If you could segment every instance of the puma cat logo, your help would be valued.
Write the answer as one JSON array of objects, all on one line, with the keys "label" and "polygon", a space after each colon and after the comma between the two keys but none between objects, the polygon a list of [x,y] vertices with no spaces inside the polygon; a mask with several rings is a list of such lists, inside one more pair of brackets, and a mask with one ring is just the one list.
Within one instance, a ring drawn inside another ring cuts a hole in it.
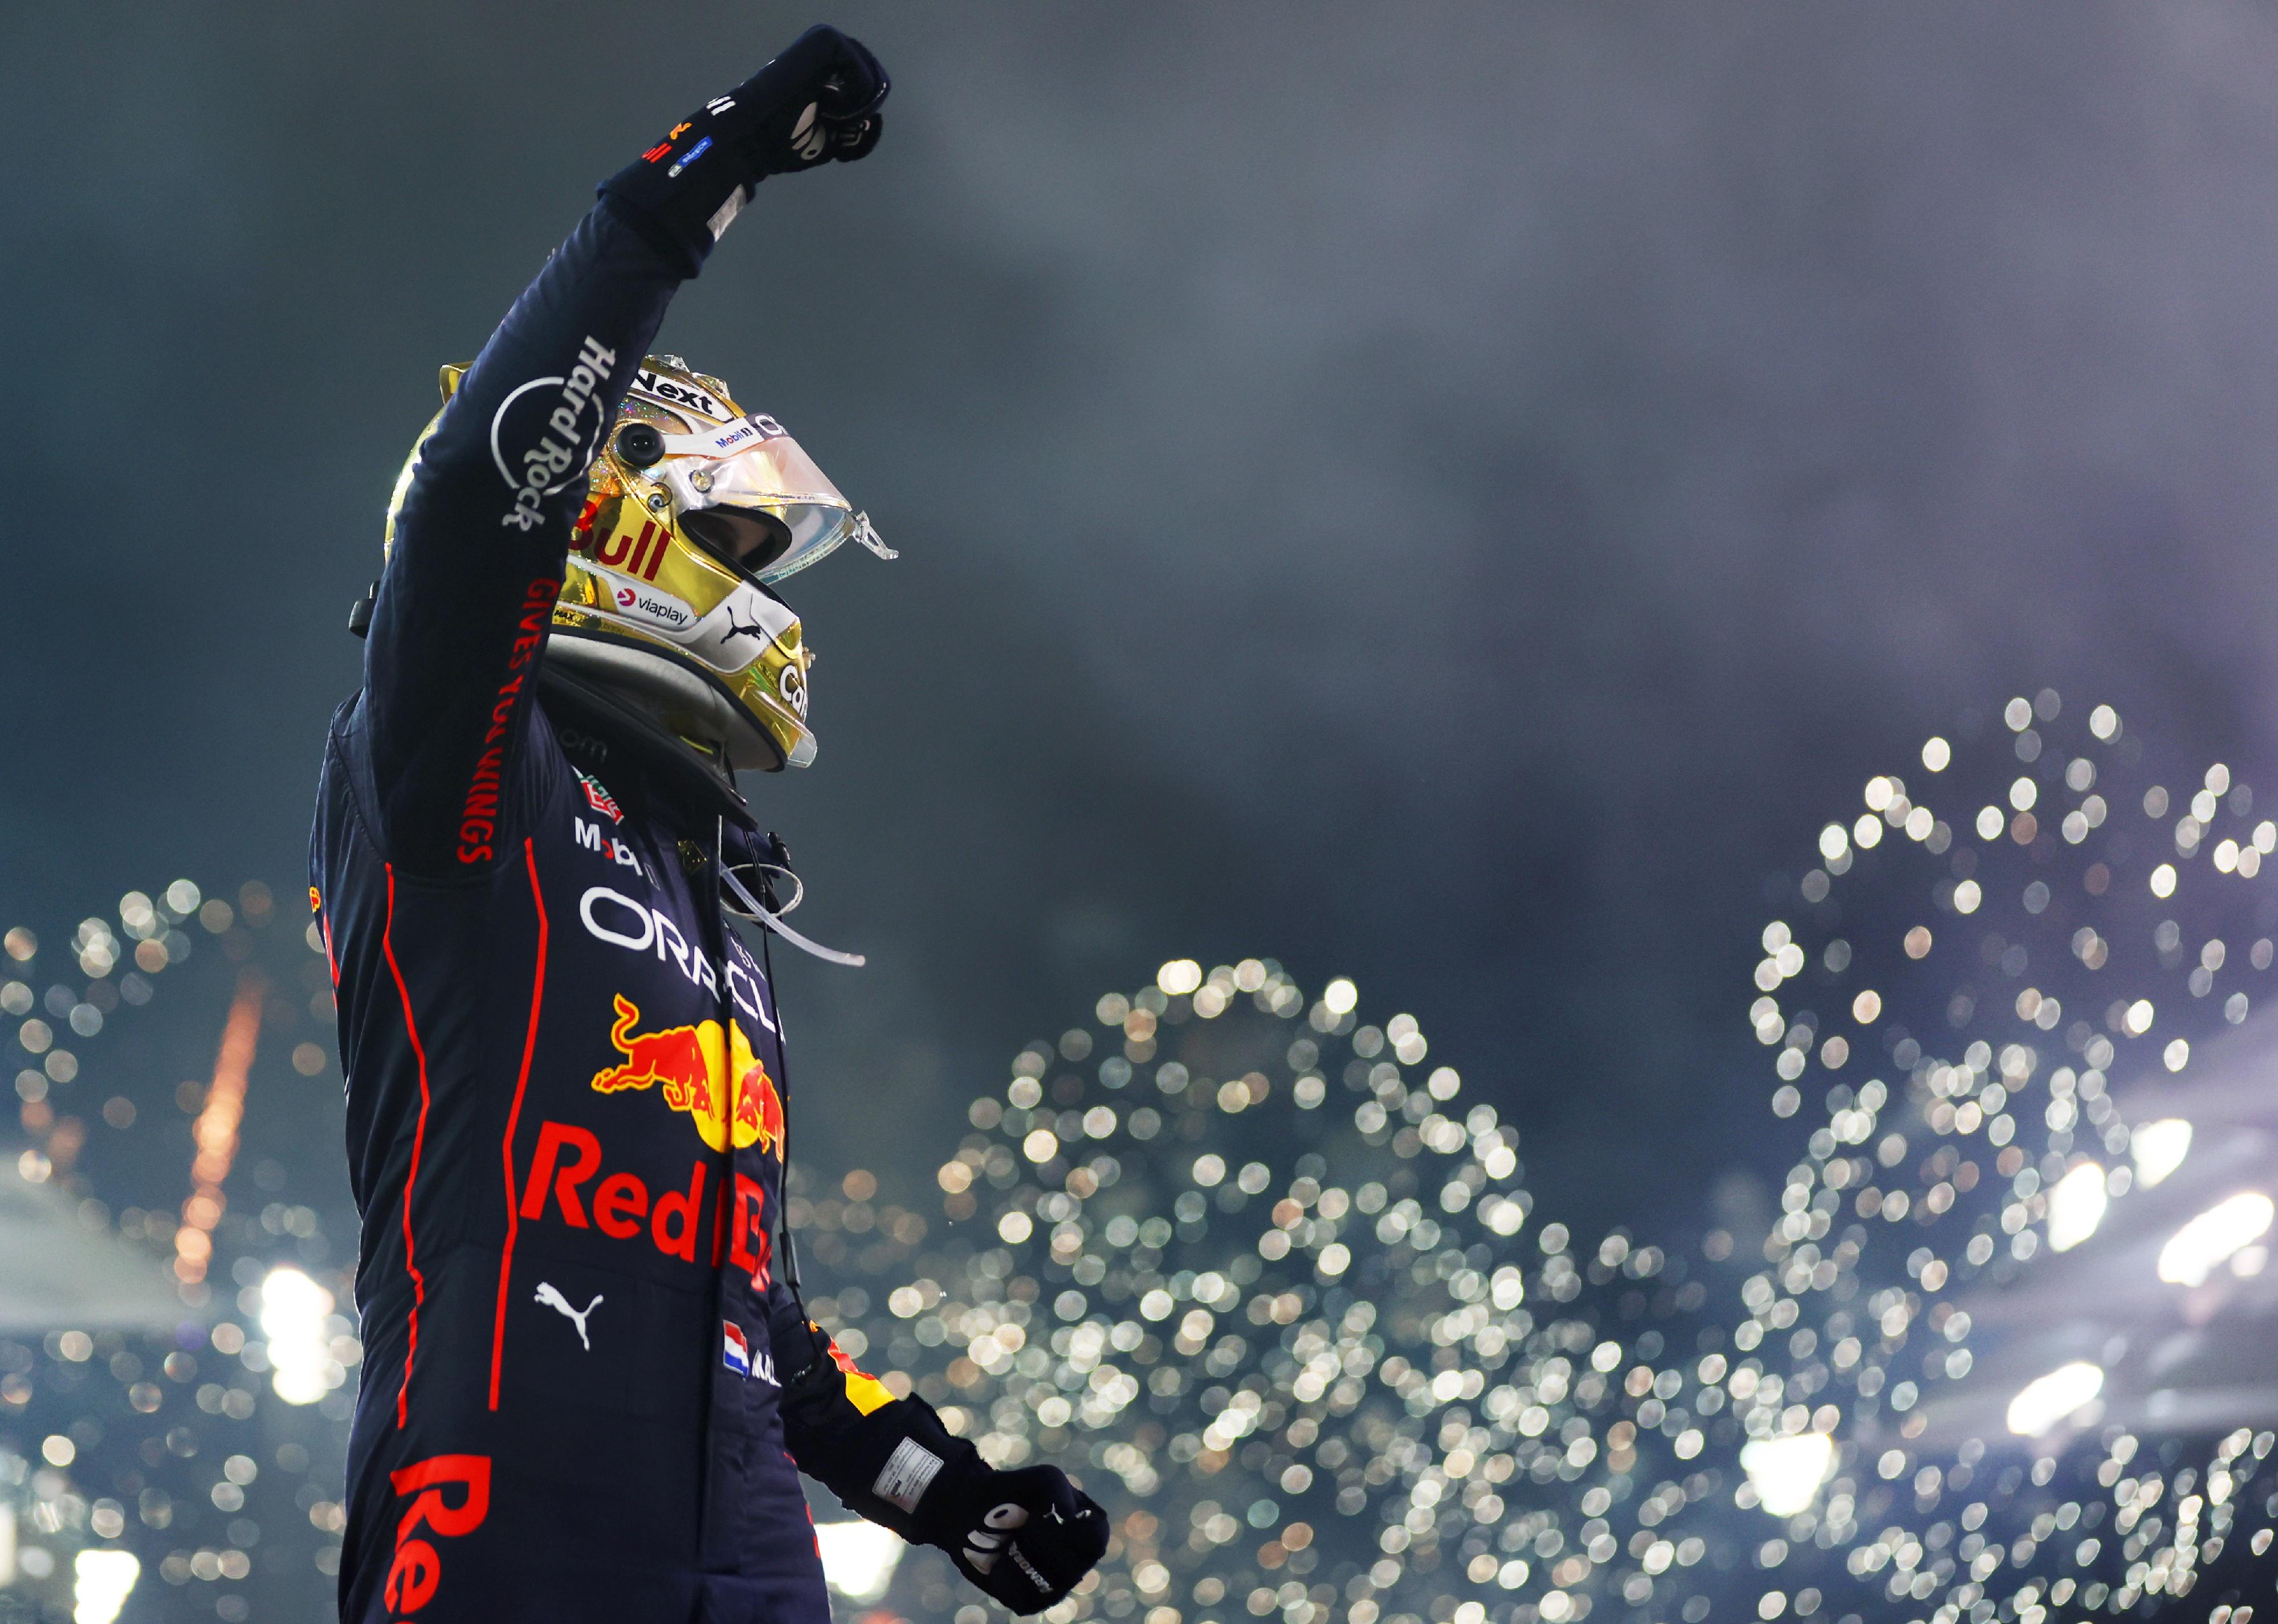
[{"label": "puma cat logo", "polygon": [[744,625],[737,621],[732,608],[729,614],[730,629],[721,635],[720,640],[722,644],[738,636],[750,636],[765,643],[772,640],[765,627],[758,624]]},{"label": "puma cat logo", "polygon": [[[998,1506],[984,1515],[983,1526],[967,1531],[964,1555],[975,1571],[984,1575],[992,1573],[1005,1549],[1012,1543],[1013,1532],[1028,1522],[1028,1510],[1013,1502]],[[1029,1567],[1024,1559],[1021,1559],[1021,1567]],[[1018,1545],[1011,1545],[1015,1553],[1018,1558]]]},{"label": "puma cat logo", "polygon": [[604,1299],[598,1293],[583,1311],[574,1308],[554,1286],[549,1283],[541,1282],[537,1288],[534,1300],[539,1303],[552,1308],[572,1321],[576,1327],[582,1346],[590,1353],[590,1342],[587,1333],[586,1319]]}]

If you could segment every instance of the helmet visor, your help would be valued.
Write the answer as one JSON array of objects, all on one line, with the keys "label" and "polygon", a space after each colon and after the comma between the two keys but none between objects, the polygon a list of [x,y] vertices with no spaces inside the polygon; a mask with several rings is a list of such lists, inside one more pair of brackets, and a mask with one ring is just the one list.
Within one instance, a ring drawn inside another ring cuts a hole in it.
[{"label": "helmet visor", "polygon": [[702,544],[765,582],[776,582],[821,560],[852,533],[848,501],[788,433],[770,416],[752,415],[696,434],[663,436],[666,461],[659,474],[677,497],[684,527]]},{"label": "helmet visor", "polygon": [[763,509],[742,507],[708,507],[683,513],[679,525],[684,533],[710,553],[756,579],[786,556],[792,544],[789,527],[772,513]]}]

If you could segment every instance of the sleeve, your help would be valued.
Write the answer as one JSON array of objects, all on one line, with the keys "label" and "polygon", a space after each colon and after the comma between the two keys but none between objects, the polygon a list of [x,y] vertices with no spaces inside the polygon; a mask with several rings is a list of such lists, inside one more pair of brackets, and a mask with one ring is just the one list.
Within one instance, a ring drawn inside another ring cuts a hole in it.
[{"label": "sleeve", "polygon": [[508,805],[547,634],[587,470],[687,267],[660,252],[653,230],[622,202],[604,197],[571,233],[508,314],[448,400],[410,464],[366,645],[363,720],[383,834],[394,863],[429,876],[481,872],[508,847],[514,814]]},{"label": "sleeve", "polygon": [[806,1319],[779,1277],[771,1284],[768,1297],[770,1343],[784,1381],[783,1407],[788,1447],[799,1469],[830,1490],[848,1509],[913,1543],[946,1545],[955,1541],[945,1508],[971,1498],[970,1489],[990,1472],[970,1441],[951,1436],[932,1407],[916,1395],[897,1399],[883,1383],[859,1369],[828,1336]]},{"label": "sleeve", "polygon": [[369,623],[361,727],[389,860],[412,872],[440,876],[482,872],[510,848],[519,812],[522,751],[539,664],[587,472],[681,280],[693,276],[766,175],[863,156],[876,143],[888,80],[874,56],[836,29],[820,24],[726,95],[713,98],[600,187],[601,198],[513,307],[457,386],[407,468],[390,554]]}]

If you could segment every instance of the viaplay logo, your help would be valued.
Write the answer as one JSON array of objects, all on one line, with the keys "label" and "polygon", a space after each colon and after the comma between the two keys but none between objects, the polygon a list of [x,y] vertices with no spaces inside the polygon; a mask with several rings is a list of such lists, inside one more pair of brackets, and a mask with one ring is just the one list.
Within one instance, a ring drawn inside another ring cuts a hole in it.
[{"label": "viaplay logo", "polygon": [[617,994],[610,1040],[625,1059],[593,1076],[592,1088],[603,1094],[657,1086],[668,1107],[690,1114],[705,1145],[715,1151],[758,1146],[780,1155],[785,1120],[779,1094],[739,1025],[730,1022],[724,1050],[721,1024],[713,1020],[646,1033],[638,1032],[640,1010],[631,1001]]},{"label": "viaplay logo", "polygon": [[[616,356],[588,334],[584,340],[576,363],[568,375],[533,378],[517,386],[502,400],[493,416],[489,437],[495,463],[515,498],[501,523],[526,532],[543,521],[539,504],[584,476],[598,449],[604,427],[604,407],[596,392],[611,375]],[[509,454],[508,446],[524,448]]]},{"label": "viaplay logo", "polygon": [[617,582],[611,585],[612,602],[620,614],[631,619],[645,621],[671,631],[684,631],[698,619],[692,606],[658,590]]}]

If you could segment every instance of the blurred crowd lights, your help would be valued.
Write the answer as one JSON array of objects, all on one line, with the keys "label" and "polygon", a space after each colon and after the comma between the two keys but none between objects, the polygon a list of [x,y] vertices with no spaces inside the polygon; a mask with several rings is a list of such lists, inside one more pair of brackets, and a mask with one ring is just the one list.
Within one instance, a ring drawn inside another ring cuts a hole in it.
[{"label": "blurred crowd lights", "polygon": [[[1649,1362],[1668,1357],[1666,1319],[1622,1330],[1609,1298],[1642,1285],[1659,1289],[1677,1321],[1699,1312],[1707,1293],[1658,1249],[1614,1236],[1586,1252],[1555,1223],[1517,1247],[1529,1208],[1514,1132],[1487,1103],[1459,1107],[1462,1079],[1450,1066],[1423,1067],[1430,1045],[1413,1015],[1361,1023],[1357,987],[1339,977],[1310,1003],[1271,959],[1217,966],[1175,958],[1136,995],[1107,994],[1095,1010],[1111,1046],[1080,1030],[1024,1051],[1001,1095],[973,1102],[974,1135],[937,1178],[952,1215],[971,1213],[1005,1248],[972,1260],[961,1278],[922,1277],[886,1294],[891,1323],[862,1338],[898,1362],[936,1345],[957,1356],[916,1385],[998,1465],[1059,1457],[1109,1500],[1125,1548],[1051,1617],[1056,1623],[1138,1607],[1156,1624],[1239,1608],[1292,1619],[1417,1620],[1441,1597],[1465,1624],[1519,1607],[1543,1620],[1582,1619],[1605,1599],[1605,1521],[1628,1474],[1699,1456],[1702,1439],[1679,1399],[1698,1376]],[[1700,1560],[1707,1542],[1676,1530],[1620,1582],[1634,1590]],[[1647,1422],[1677,1421],[1665,1435],[1603,1414],[1616,1391],[1647,1393]],[[1688,1502],[1672,1479],[1644,1516],[1666,1525]],[[1334,1087],[1360,1098],[1326,1109]]]},{"label": "blurred crowd lights", "polygon": [[[2241,886],[2278,847],[2278,822],[2253,820],[2253,794],[2218,762],[2184,789],[2151,782],[2144,749],[2109,705],[2092,707],[2081,737],[2053,689],[2001,706],[2002,730],[1930,737],[1919,753],[1930,783],[1913,791],[1896,773],[1866,780],[1863,816],[1821,822],[1816,866],[1791,885],[1798,905],[1764,927],[1747,1024],[1773,1054],[1775,1117],[1800,1116],[1816,1071],[1828,1109],[1789,1181],[1737,1341],[1769,1351],[1785,1332],[1790,1384],[1816,1383],[1832,1401],[1810,1415],[1832,1434],[1838,1461],[1870,1460],[1882,1481],[1915,1491],[1915,1516],[1850,1549],[1850,1574],[1887,1576],[1889,1600],[2041,1620],[2056,1607],[2115,1612],[2188,1592],[2242,1514],[2235,1487],[2260,1470],[2274,1436],[2237,1430],[2199,1462],[2183,1439],[2162,1441],[2157,1470],[2144,1474],[2135,1434],[2103,1422],[2114,1371],[2079,1359],[2026,1382],[2007,1406],[2007,1430],[2056,1451],[2000,1470],[1996,1493],[1971,1506],[1956,1491],[1996,1468],[1984,1438],[1930,1452],[1918,1447],[1930,1399],[1985,1378],[1972,1343],[1974,1294],[2114,1228],[2125,1197],[2165,1183],[2190,1155],[2194,1125],[2181,1114],[2129,1124],[2123,1104],[2151,1075],[2196,1079],[2208,1040],[2247,1019],[2273,959],[2278,903]],[[2267,1196],[2251,1189],[2231,1194],[2167,1239],[2158,1276],[2184,1285],[2259,1271],[2273,1214]],[[2093,1437],[2103,1459],[2086,1498],[2047,1498],[2075,1439]],[[2073,1335],[2091,1335],[2098,1311],[2163,1314],[2144,1282],[2115,1279]],[[1760,1504],[1783,1486],[1767,1449],[1800,1431],[1792,1424],[1742,1449]],[[2140,1221],[2067,1277],[2143,1257]],[[2144,1510],[2171,1487],[2182,1516],[2148,1520]],[[2052,1538],[2110,1519],[2114,1537]],[[1933,1552],[1979,1552],[1976,1562],[1934,1563]],[[2213,1298],[2189,1309],[2192,1323],[2227,1310]],[[1823,1498],[1829,1511],[1846,1497],[1839,1475]],[[2267,1526],[2250,1536],[2258,1554],[2273,1543]]]},{"label": "blurred crowd lights", "polygon": [[[327,1069],[333,1009],[321,942],[284,928],[270,888],[249,881],[225,898],[186,881],[121,896],[114,918],[93,917],[47,943],[25,926],[0,935],[0,1012],[18,1018],[16,1090],[32,1145],[17,1161],[26,1180],[50,1185],[81,1224],[115,1231],[126,1252],[169,1262],[179,1308],[113,1281],[132,1303],[134,1324],[0,1335],[0,1422],[37,1441],[20,1456],[0,1438],[0,1584],[31,1597],[42,1618],[109,1619],[153,1605],[126,1597],[150,1574],[193,1591],[157,1608],[173,1617],[186,1600],[226,1623],[318,1606],[337,1571],[346,1371],[361,1359],[352,1322],[332,1309],[348,1276],[323,1269],[333,1257],[320,1210],[252,1193],[280,1191],[297,1173],[272,1157],[241,1163],[248,1079],[262,1035],[311,1022],[317,1039],[290,1048],[293,1071],[307,1078]],[[132,1056],[103,1054],[104,1039],[165,985],[213,997],[212,979],[184,980],[180,967],[210,939],[220,960],[219,1047],[210,1076],[182,1083],[164,1107]],[[146,1140],[142,1152],[83,1159],[91,1132]],[[187,1172],[147,1189],[118,1187],[119,1168],[157,1165]],[[146,1140],[187,1132],[189,1159]]]}]

